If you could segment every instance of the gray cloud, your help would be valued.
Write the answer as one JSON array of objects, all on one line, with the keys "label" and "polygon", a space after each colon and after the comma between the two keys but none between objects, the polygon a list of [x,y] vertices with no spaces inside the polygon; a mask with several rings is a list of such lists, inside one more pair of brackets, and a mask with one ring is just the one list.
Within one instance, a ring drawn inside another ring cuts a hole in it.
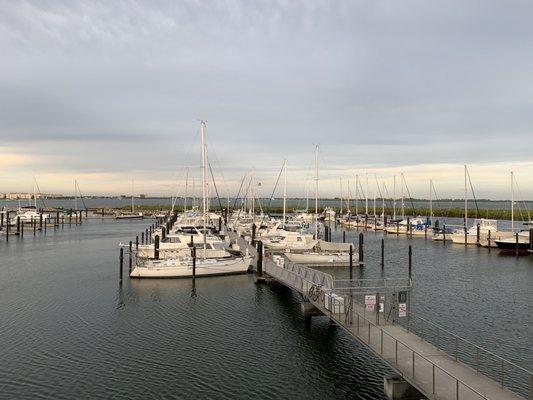
[{"label": "gray cloud", "polygon": [[30,168],[47,168],[51,170],[124,172],[139,169],[138,160],[143,159],[143,171],[174,170],[189,162],[197,163],[195,135],[199,118],[207,118],[210,147],[228,174],[239,174],[252,166],[266,173],[276,171],[284,156],[297,168],[307,171],[315,143],[321,143],[332,172],[347,166],[370,167],[398,167],[420,163],[471,163],[532,161],[527,146],[503,145],[501,140],[529,144],[533,135],[533,30],[529,17],[533,10],[531,2],[455,1],[438,4],[420,0],[403,2],[212,1],[36,2],[3,2],[0,6],[0,135],[1,143],[20,152],[45,154],[41,164],[35,163]]}]

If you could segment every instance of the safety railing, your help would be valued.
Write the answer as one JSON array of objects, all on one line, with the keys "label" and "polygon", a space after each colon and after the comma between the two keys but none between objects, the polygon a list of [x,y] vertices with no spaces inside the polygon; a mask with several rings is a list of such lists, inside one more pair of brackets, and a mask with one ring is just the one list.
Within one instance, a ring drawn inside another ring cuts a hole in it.
[{"label": "safety railing", "polygon": [[325,293],[320,297],[321,305],[330,311],[330,317],[353,332],[359,340],[366,344],[394,367],[406,378],[410,379],[411,383],[427,394],[431,394],[437,398],[458,400],[467,398],[490,399],[486,395],[477,390],[462,379],[449,372],[404,342],[394,337],[382,327],[377,325],[372,321],[355,312],[350,297],[335,297],[330,294]]},{"label": "safety railing", "polygon": [[420,336],[422,339],[431,343],[454,358],[456,360],[468,365],[473,368],[476,372],[487,376],[499,383],[502,388],[507,388],[531,400],[533,399],[533,372],[486,349],[468,340],[463,338],[444,328],[426,319],[411,313],[410,312],[409,318],[399,322],[404,328]]}]

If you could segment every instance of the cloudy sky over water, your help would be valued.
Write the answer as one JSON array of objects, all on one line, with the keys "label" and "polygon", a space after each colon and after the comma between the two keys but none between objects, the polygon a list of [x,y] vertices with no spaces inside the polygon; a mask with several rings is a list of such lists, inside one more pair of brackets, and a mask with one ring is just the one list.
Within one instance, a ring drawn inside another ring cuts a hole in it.
[{"label": "cloudy sky over water", "polygon": [[265,196],[269,195],[284,158],[289,160],[289,194],[304,195],[314,167],[314,145],[320,144],[321,183],[323,195],[338,195],[341,178],[353,191],[355,174],[360,174],[365,185],[369,175],[369,192],[376,192],[375,178],[392,192],[393,176],[404,172],[412,195],[426,198],[431,177],[440,196],[462,196],[463,164],[468,164],[478,197],[509,198],[509,170],[514,170],[524,197],[533,198],[533,4],[529,1],[288,1],[134,1],[0,2],[0,191],[30,191],[34,174],[44,192],[70,192],[75,178],[86,193],[129,193],[132,176],[138,193],[165,194],[183,186],[186,166],[199,180],[199,121],[206,118],[210,159],[221,190],[237,191],[242,175],[253,168]]}]

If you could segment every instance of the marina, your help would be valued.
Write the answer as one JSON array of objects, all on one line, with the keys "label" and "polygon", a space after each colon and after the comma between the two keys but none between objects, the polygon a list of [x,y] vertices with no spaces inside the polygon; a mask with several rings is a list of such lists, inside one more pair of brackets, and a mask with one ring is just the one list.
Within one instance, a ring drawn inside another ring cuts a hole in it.
[{"label": "marina", "polygon": [[238,0],[122,1],[31,1],[0,2],[0,209],[0,400],[533,400],[533,188],[532,125],[533,2],[430,2],[407,0],[396,2],[269,0],[258,2]]}]

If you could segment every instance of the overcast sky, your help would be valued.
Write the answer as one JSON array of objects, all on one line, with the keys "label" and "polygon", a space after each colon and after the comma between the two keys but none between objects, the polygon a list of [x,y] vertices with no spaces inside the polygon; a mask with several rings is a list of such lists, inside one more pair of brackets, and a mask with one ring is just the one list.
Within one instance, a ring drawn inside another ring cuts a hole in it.
[{"label": "overcast sky", "polygon": [[533,3],[529,1],[284,1],[63,1],[2,1],[0,5],[0,191],[30,191],[33,174],[44,192],[71,192],[75,178],[86,193],[129,193],[133,177],[137,193],[165,194],[183,185],[186,166],[199,180],[199,120],[206,119],[210,159],[222,189],[236,191],[243,173],[253,168],[265,196],[269,195],[284,158],[289,162],[289,195],[305,195],[307,183],[314,173],[314,144],[320,144],[321,194],[339,195],[340,178],[353,190],[355,173],[370,181],[369,192],[376,192],[374,176],[392,192],[393,177],[403,171],[413,196],[426,197],[431,177],[440,196],[462,196],[463,164],[468,164],[478,197],[509,198],[509,170],[514,170],[524,197],[533,198]]}]

